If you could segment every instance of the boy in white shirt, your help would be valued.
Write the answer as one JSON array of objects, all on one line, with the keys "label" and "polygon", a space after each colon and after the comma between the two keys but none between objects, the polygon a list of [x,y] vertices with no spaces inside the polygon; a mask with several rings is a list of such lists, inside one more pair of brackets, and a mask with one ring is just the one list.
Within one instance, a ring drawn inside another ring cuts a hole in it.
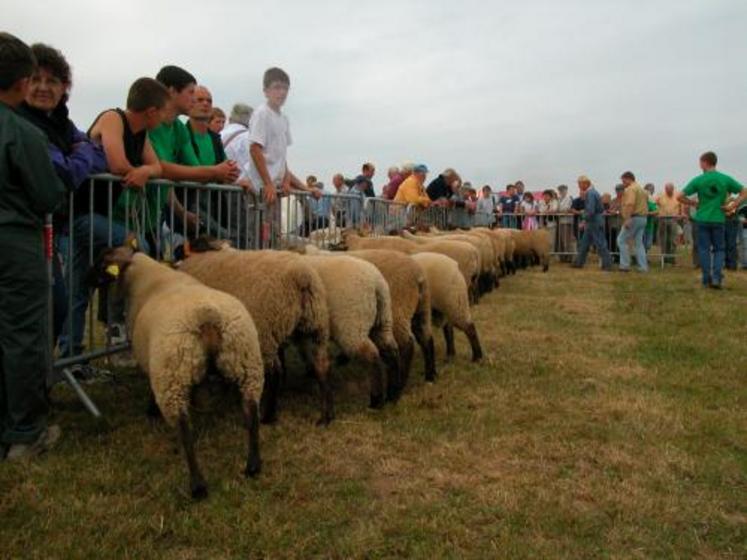
[{"label": "boy in white shirt", "polygon": [[264,73],[263,84],[264,93],[267,101],[253,112],[249,125],[250,159],[244,169],[246,176],[255,187],[261,187],[265,202],[272,205],[277,197],[277,189],[281,188],[286,195],[290,190],[292,177],[287,164],[287,148],[292,142],[288,118],[280,111],[286,100],[290,85],[289,75],[280,68],[270,68]]}]

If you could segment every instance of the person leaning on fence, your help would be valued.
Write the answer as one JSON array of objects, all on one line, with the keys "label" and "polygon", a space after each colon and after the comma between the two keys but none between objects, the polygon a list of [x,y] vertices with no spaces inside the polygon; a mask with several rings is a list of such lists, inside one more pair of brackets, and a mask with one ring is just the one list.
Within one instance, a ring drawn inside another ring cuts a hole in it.
[{"label": "person leaning on fence", "polygon": [[555,253],[558,243],[557,238],[558,234],[557,223],[559,208],[559,203],[553,189],[547,189],[543,191],[541,200],[538,203],[537,208],[541,227],[543,227],[548,230],[551,246],[551,252]]},{"label": "person leaning on fence", "polygon": [[[43,132],[48,140],[48,151],[57,174],[70,192],[74,192],[86,183],[89,175],[103,172],[107,169],[103,149],[91,141],[85,133],[78,129],[70,119],[67,105],[72,78],[70,66],[60,51],[43,44],[35,44],[30,47],[37,61],[37,66],[31,78],[26,99],[18,109],[19,113]],[[55,245],[53,258],[53,275],[54,279],[53,294],[53,340],[55,345],[62,331],[67,310],[68,300],[61,260],[67,257],[64,242],[67,238],[69,206],[63,203],[54,214]]]},{"label": "person leaning on fence", "polygon": [[[189,115],[194,105],[194,97],[196,80],[192,74],[177,66],[165,66],[158,72],[156,79],[168,90],[170,97],[164,121],[162,125],[148,132],[148,136],[159,159],[163,170],[163,178],[175,181],[191,181],[203,183],[233,183],[239,177],[239,170],[235,162],[228,160],[212,165],[202,165],[194,149],[187,126],[178,117],[182,115]],[[145,229],[149,238],[154,238],[163,221],[167,223],[170,229],[181,233],[185,231],[190,235],[197,231],[199,218],[197,214],[187,209],[194,204],[186,190],[163,186],[149,188],[146,193],[147,207]],[[170,205],[174,211],[174,224],[164,211]],[[250,190],[250,183],[243,183],[244,190]]]},{"label": "person leaning on fence", "polygon": [[572,254],[574,251],[574,241],[573,224],[574,218],[572,212],[573,197],[568,194],[568,189],[567,185],[559,185],[557,188],[558,197],[557,198],[559,216],[557,222],[558,226],[557,235],[557,243],[556,250],[559,254],[560,262],[564,262],[568,263],[572,261]]},{"label": "person leaning on fence", "polygon": [[31,49],[17,38],[7,33],[0,33],[0,300],[2,307],[0,318],[0,459],[17,460],[33,456],[50,448],[60,436],[59,427],[46,424],[49,407],[46,388],[46,377],[51,358],[48,324],[48,289],[43,237],[45,215],[54,211],[63,200],[65,186],[56,173],[49,156],[46,138],[42,132],[17,113],[16,108],[25,100],[36,63]]},{"label": "person leaning on fence", "polygon": [[579,189],[584,205],[581,216],[583,217],[579,224],[579,229],[582,233],[575,262],[571,265],[575,268],[583,268],[590,248],[592,244],[596,247],[597,252],[601,258],[603,270],[611,270],[611,258],[604,235],[604,210],[599,193],[592,185],[590,179],[584,175],[578,178]]},{"label": "person leaning on fence", "polygon": [[426,208],[431,204],[431,200],[425,191],[424,182],[429,171],[426,165],[420,164],[414,167],[412,175],[405,180],[400,186],[394,200],[396,202],[411,204],[419,207]]},{"label": "person leaning on fence", "polygon": [[476,224],[492,228],[495,224],[496,214],[496,202],[491,189],[490,185],[484,185],[481,191],[481,197],[477,200],[476,207]]},{"label": "person leaning on fence", "polygon": [[346,184],[350,187],[351,192],[358,192],[367,198],[371,198],[375,197],[375,192],[373,186],[373,178],[375,175],[375,167],[373,163],[367,162],[362,165],[360,174],[354,180],[346,180]]},{"label": "person leaning on fence", "polygon": [[653,183],[648,183],[644,186],[644,190],[647,194],[647,220],[644,235],[644,245],[646,252],[650,251],[654,241],[658,234],[658,207],[655,201],[655,187]]},{"label": "person leaning on fence", "polygon": [[[705,152],[700,158],[701,175],[691,180],[678,196],[678,200],[687,207],[698,206],[695,217],[696,223],[699,261],[702,272],[702,286],[721,290],[723,280],[722,275],[725,254],[725,211],[731,212],[747,199],[747,189],[731,177],[716,170],[718,159],[714,152]],[[728,194],[738,194],[739,196],[726,206]],[[697,194],[698,201],[687,198]]]},{"label": "person leaning on fence", "polygon": [[647,257],[643,239],[648,218],[648,195],[636,181],[633,172],[627,171],[620,176],[625,188],[621,210],[622,225],[617,240],[620,253],[620,272],[630,272],[631,258],[629,242],[633,241],[638,269],[642,272],[647,272],[648,268]]},{"label": "person leaning on fence", "polygon": [[510,184],[506,188],[506,194],[499,197],[498,204],[501,216],[501,226],[504,228],[516,228],[519,222],[516,215],[521,201],[515,186]]},{"label": "person leaning on fence", "polygon": [[[128,192],[142,192],[148,180],[161,176],[161,166],[146,133],[159,126],[163,120],[163,112],[170,95],[160,83],[150,78],[140,78],[133,83],[129,90],[125,110],[117,108],[104,111],[96,119],[88,131],[89,138],[104,149],[108,172],[123,177],[121,181],[94,181],[90,187],[85,185],[75,192],[73,229],[70,236],[73,247],[72,276],[72,335],[68,331],[61,342],[63,357],[82,354],[86,312],[89,302],[89,289],[85,280],[87,270],[92,265],[91,256],[95,258],[105,247],[122,245],[127,237],[126,213]],[[119,339],[123,337],[123,327],[113,325],[110,336]],[[99,320],[107,320],[106,305],[99,304]],[[142,250],[148,251],[150,246],[141,235],[140,240]],[[114,316],[113,321],[120,321],[121,317]]]},{"label": "person leaning on fence", "polygon": [[459,190],[462,184],[461,176],[453,169],[448,168],[429,183],[426,189],[426,193],[432,202],[440,201],[440,203],[446,204]]},{"label": "person leaning on fence", "polygon": [[676,241],[683,216],[682,204],[678,200],[678,192],[676,191],[673,183],[669,182],[664,185],[664,192],[655,198],[659,213],[659,234],[660,248],[665,263],[674,265],[676,261],[675,257],[676,253]]},{"label": "person leaning on fence", "polygon": [[[205,86],[197,85],[194,91],[194,102],[189,114],[189,119],[186,126],[194,152],[200,165],[208,167],[217,165],[227,161],[227,158],[220,135],[209,128],[209,124],[212,117],[212,94]],[[216,190],[205,192],[199,192],[199,196],[194,192],[179,199],[186,210],[198,214],[200,223],[205,228],[200,233],[205,233],[222,238],[232,238],[231,233],[228,229],[230,219],[228,210],[230,203],[228,193]],[[256,195],[251,184],[247,181],[239,181],[246,191]],[[190,239],[197,235],[198,231],[194,231],[187,235]],[[183,232],[178,225],[174,225],[177,234]]]},{"label": "person leaning on fence", "polygon": [[221,108],[215,106],[212,108],[210,120],[208,124],[209,129],[216,134],[220,135],[221,132],[225,126],[226,116],[224,112]]},{"label": "person leaning on fence", "polygon": [[405,177],[397,166],[391,166],[387,172],[388,178],[388,183],[382,187],[382,198],[388,200],[393,200],[400,185],[404,181]]}]

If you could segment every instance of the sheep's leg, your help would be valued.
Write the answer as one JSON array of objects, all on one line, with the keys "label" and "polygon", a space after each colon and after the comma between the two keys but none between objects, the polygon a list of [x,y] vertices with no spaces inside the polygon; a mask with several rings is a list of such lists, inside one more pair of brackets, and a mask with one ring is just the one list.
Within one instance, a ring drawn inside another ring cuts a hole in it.
[{"label": "sheep's leg", "polygon": [[308,370],[317,380],[319,384],[321,403],[321,416],[316,425],[328,425],[334,418],[334,410],[332,389],[329,377],[330,368],[328,351],[326,345],[321,346],[308,339],[303,339],[301,343],[301,347]]},{"label": "sheep's leg", "polygon": [[243,410],[248,438],[248,451],[246,467],[244,473],[246,477],[255,477],[261,472],[261,460],[259,448],[259,419],[258,406],[256,400],[244,397],[243,402]]},{"label": "sheep's leg", "polygon": [[378,409],[384,405],[384,376],[386,368],[383,359],[375,345],[369,340],[363,343],[359,348],[358,355],[371,365],[370,382],[370,408]]},{"label": "sheep's leg", "polygon": [[406,386],[408,379],[414,353],[414,344],[411,336],[408,334],[407,338],[400,345],[398,343],[401,363],[400,378],[399,387],[395,387],[393,383],[389,382],[387,387],[389,400],[397,400],[399,393]]},{"label": "sheep's leg", "polygon": [[178,423],[180,440],[184,450],[189,470],[191,495],[193,499],[198,500],[206,498],[208,494],[207,485],[201,472],[195,456],[193,436],[187,416],[183,412],[179,417]]},{"label": "sheep's leg", "polygon": [[163,418],[162,413],[156,401],[155,396],[150,389],[148,402],[146,410],[146,414],[150,420],[160,420]]},{"label": "sheep's leg", "polygon": [[452,359],[456,354],[454,339],[454,333],[453,326],[449,323],[445,323],[443,326],[443,332],[446,345],[447,359],[448,360]]},{"label": "sheep's leg", "polygon": [[[425,365],[425,381],[434,381],[436,376],[435,353],[435,347],[432,335],[427,337],[426,336],[423,330],[423,326],[420,320],[413,321],[413,333],[422,351]],[[416,317],[416,319],[420,319],[420,317]]]},{"label": "sheep's leg", "polygon": [[270,424],[277,421],[278,411],[278,392],[279,376],[277,363],[273,363],[273,366],[265,366],[265,382],[260,403],[260,408],[261,422],[265,424]]},{"label": "sheep's leg", "polygon": [[479,339],[476,328],[474,323],[470,323],[464,331],[468,338],[471,346],[472,352],[472,361],[476,362],[482,359],[483,355]]}]

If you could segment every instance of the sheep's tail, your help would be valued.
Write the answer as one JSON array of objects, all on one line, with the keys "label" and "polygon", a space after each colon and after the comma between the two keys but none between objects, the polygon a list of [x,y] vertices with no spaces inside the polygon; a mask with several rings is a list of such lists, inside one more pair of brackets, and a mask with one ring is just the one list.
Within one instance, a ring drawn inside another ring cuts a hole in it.
[{"label": "sheep's tail", "polygon": [[264,376],[258,339],[255,325],[244,308],[206,303],[197,307],[194,312],[196,329],[195,338],[204,353],[206,369],[214,365],[226,379],[235,382],[244,398],[258,399],[262,390]]},{"label": "sheep's tail", "polygon": [[375,290],[376,296],[376,307],[377,305],[375,328],[382,333],[393,333],[393,319],[391,305],[391,297],[388,285],[384,279],[381,277],[377,279]]},{"label": "sheep's tail", "polygon": [[316,272],[308,267],[297,268],[294,277],[294,282],[301,299],[300,303],[301,309],[300,328],[302,332],[311,333],[320,341],[327,340],[329,336],[329,317],[326,292],[323,282]]},{"label": "sheep's tail", "polygon": [[418,279],[418,290],[419,292],[418,305],[416,313],[421,318],[421,322],[424,335],[428,337],[432,336],[432,320],[431,318],[432,312],[430,288],[424,272]]}]

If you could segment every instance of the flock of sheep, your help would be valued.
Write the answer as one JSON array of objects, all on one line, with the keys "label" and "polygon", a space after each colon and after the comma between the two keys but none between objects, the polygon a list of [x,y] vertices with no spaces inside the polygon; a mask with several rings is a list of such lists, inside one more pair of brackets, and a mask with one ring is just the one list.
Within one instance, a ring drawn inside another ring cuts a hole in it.
[{"label": "flock of sheep", "polygon": [[246,477],[260,472],[259,424],[277,420],[277,403],[285,371],[284,347],[296,344],[308,371],[318,381],[320,390],[320,424],[327,424],[335,418],[330,378],[330,348],[333,341],[344,359],[362,359],[370,368],[370,407],[379,408],[387,401],[396,401],[406,385],[416,342],[424,355],[425,379],[434,382],[437,372],[432,327],[442,326],[449,358],[455,354],[453,328],[463,331],[470,342],[473,361],[482,359],[482,349],[469,306],[498,285],[499,278],[531,264],[549,265],[550,239],[546,230],[526,231],[478,228],[467,231],[402,233],[398,236],[366,237],[353,230],[344,231],[337,251],[322,251],[311,244],[291,250],[239,251],[224,242],[203,238],[193,242],[189,256],[174,267],[156,262],[128,244],[104,252],[95,269],[98,285],[110,285],[112,296],[126,300],[128,329],[136,363],[149,376],[153,400],[150,408],[178,430],[188,465],[191,495],[196,499],[207,497],[207,485],[196,460],[189,416],[192,389],[216,372],[239,388],[248,438]]}]

